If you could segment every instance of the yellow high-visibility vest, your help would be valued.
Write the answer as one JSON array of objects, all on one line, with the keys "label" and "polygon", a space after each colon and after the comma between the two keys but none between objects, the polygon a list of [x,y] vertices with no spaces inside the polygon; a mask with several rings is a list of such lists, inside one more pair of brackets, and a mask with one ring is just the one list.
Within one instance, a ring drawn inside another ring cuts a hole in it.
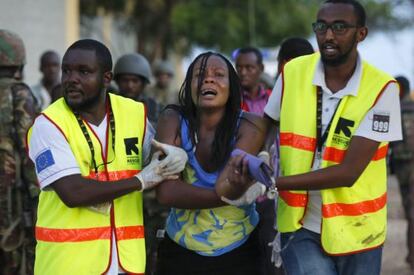
[{"label": "yellow high-visibility vest", "polygon": [[[47,190],[40,193],[36,229],[36,237],[37,243],[36,250],[35,273],[40,275],[57,274],[102,274],[107,271],[111,263],[112,243],[112,231],[115,235],[119,264],[127,272],[133,274],[144,274],[146,259],[142,207],[142,193],[137,191],[118,198],[113,201],[109,215],[95,212],[85,207],[68,208],[61,200],[54,190]],[[86,127],[94,147],[96,164],[99,172],[95,173],[92,163],[91,151],[75,116],[62,98],[44,110],[42,114],[58,128],[67,140],[80,168],[82,177],[95,179],[101,181],[113,181],[132,177],[140,171],[142,166],[142,147],[146,125],[146,116],[143,104],[112,94],[108,94],[115,122],[115,145],[112,151],[112,137],[108,118],[107,135],[107,146],[103,149],[98,139],[87,123],[85,122]],[[103,158],[103,150],[107,151],[107,158]],[[30,130],[28,137],[32,134]]]},{"label": "yellow high-visibility vest", "polygon": [[[376,248],[384,243],[386,234],[386,155],[388,146],[388,142],[382,142],[372,160],[352,187],[347,187],[321,190],[322,204],[321,242],[324,250],[329,254],[340,255]],[[283,88],[280,119],[280,161],[282,174],[286,176],[304,173],[311,171],[316,145],[316,126],[317,88],[312,82],[317,63],[320,57],[319,53],[294,59],[285,66],[283,76]],[[388,84],[393,81],[392,77],[368,64],[362,60],[362,73],[359,89],[356,96],[346,96],[341,100],[334,117],[327,138],[322,158],[322,168],[338,164],[342,161],[353,135],[369,110],[373,106]],[[280,191],[279,196],[277,221],[280,232],[293,232],[302,227],[302,221],[308,201],[308,195],[306,191]]]}]

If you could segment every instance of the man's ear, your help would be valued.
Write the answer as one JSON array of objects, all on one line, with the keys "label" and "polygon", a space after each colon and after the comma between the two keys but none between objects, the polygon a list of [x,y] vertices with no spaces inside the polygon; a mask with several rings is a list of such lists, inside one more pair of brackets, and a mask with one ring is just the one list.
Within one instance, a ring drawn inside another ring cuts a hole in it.
[{"label": "man's ear", "polygon": [[106,88],[107,87],[109,86],[111,82],[113,77],[113,73],[110,71],[106,71],[108,72],[104,72],[103,77],[103,82]]},{"label": "man's ear", "polygon": [[365,25],[364,27],[359,27],[357,33],[357,38],[358,42],[362,42],[367,37],[368,33],[368,29]]},{"label": "man's ear", "polygon": [[264,72],[264,65],[263,64],[259,64],[260,71],[263,72]]}]

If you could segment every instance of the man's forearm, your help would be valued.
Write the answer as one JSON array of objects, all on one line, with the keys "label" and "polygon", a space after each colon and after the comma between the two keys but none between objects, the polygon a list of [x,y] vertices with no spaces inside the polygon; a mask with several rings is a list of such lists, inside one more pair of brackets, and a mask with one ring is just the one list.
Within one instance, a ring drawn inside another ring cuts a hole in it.
[{"label": "man's forearm", "polygon": [[138,179],[134,177],[117,181],[113,181],[105,182],[88,179],[82,177],[78,174],[65,177],[58,180],[51,185],[52,187],[57,193],[63,202],[69,207],[91,206],[97,204],[111,201],[121,196],[141,189],[141,184]]},{"label": "man's forearm", "polygon": [[334,188],[341,187],[348,187],[352,186],[357,179],[352,173],[348,173],[346,167],[340,165],[336,165],[330,167],[302,174],[290,176],[280,177],[276,179],[276,185],[278,190],[318,190]]},{"label": "man's forearm", "polygon": [[317,190],[341,187],[351,187],[358,179],[372,160],[377,150],[380,143],[363,137],[354,136],[351,140],[350,144],[341,163],[339,164],[298,175],[276,178],[276,184],[279,190]]}]

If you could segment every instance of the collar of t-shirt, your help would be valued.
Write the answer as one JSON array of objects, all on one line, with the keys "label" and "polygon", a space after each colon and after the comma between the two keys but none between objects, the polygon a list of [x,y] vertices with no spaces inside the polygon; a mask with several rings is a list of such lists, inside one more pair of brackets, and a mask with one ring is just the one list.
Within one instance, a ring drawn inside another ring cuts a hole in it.
[{"label": "collar of t-shirt", "polygon": [[321,59],[319,59],[317,64],[312,83],[313,85],[321,87],[324,93],[326,93],[331,97],[340,99],[348,95],[356,96],[357,95],[360,82],[362,74],[362,64],[360,56],[359,57],[359,53],[357,57],[357,62],[355,70],[353,74],[344,88],[334,93],[327,87],[325,80],[324,68]]},{"label": "collar of t-shirt", "polygon": [[[322,133],[325,132],[328,124],[334,114],[340,99],[348,95],[355,96],[357,95],[360,80],[362,73],[361,63],[359,55],[357,59],[357,64],[354,72],[347,84],[344,88],[335,93],[332,92],[326,85],[324,73],[323,63],[319,60],[316,68],[312,84],[318,86],[323,90],[322,107]],[[315,154],[314,164],[313,162],[312,170],[316,170],[320,168],[321,162],[320,156],[317,154]],[[322,149],[322,153],[325,148],[325,143]]]},{"label": "collar of t-shirt", "polygon": [[101,143],[103,151],[104,156],[106,153],[105,151],[107,139],[106,141],[107,120],[107,116],[109,115],[105,115],[104,119],[101,121],[99,125],[95,125],[91,123],[89,123],[89,125],[95,133]]}]

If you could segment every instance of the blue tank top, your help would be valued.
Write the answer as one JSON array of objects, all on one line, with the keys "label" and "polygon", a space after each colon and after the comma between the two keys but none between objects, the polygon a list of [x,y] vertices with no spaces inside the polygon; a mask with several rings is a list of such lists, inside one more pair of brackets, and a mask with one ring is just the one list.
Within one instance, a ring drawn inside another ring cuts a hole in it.
[{"label": "blue tank top", "polygon": [[[177,243],[183,247],[205,256],[218,256],[228,252],[240,246],[248,239],[249,235],[254,229],[258,222],[259,217],[255,209],[255,204],[239,207],[229,205],[210,209],[182,209],[172,208],[167,219],[166,228],[168,236]],[[181,118],[181,131],[182,147],[187,153],[189,159],[183,174],[184,181],[198,187],[213,190],[220,171],[209,173],[203,170],[196,158],[195,153],[195,147],[189,137],[189,130],[187,120]]]}]

